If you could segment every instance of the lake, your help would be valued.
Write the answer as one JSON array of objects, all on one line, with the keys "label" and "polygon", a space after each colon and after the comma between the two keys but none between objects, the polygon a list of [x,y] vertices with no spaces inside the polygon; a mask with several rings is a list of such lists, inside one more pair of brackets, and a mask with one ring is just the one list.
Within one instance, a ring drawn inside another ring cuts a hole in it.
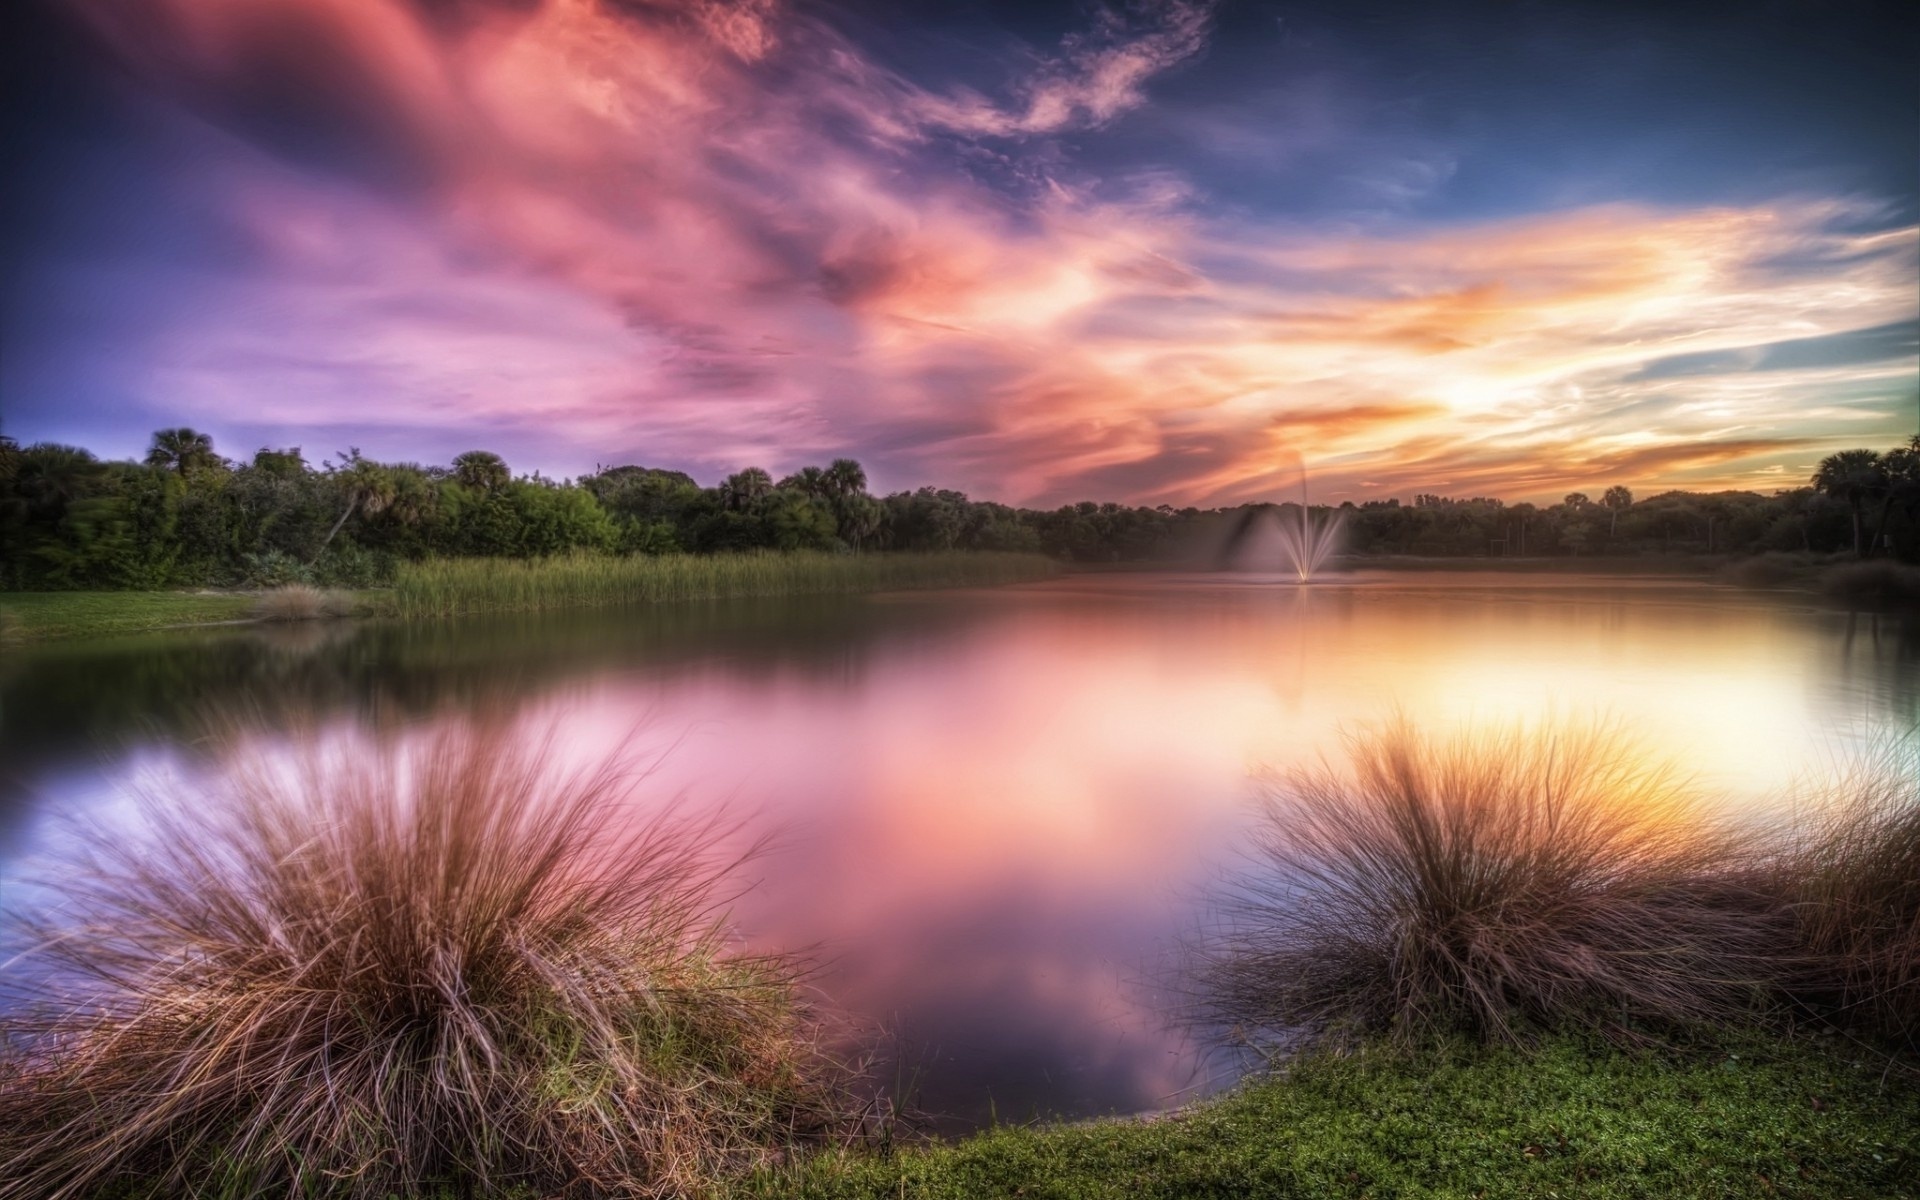
[{"label": "lake", "polygon": [[410,625],[333,623],[225,629],[9,650],[0,655],[0,858],[13,905],[25,898],[16,880],[45,859],[61,818],[114,822],[138,788],[222,770],[200,739],[209,714],[241,712],[270,729],[312,721],[366,738],[401,736],[446,722],[494,721],[524,737],[551,735],[561,758],[588,762],[622,748],[653,766],[646,794],[692,806],[723,805],[775,845],[748,866],[732,915],[750,944],[809,950],[819,989],[890,1061],[883,1078],[953,1130],[986,1120],[1140,1111],[1178,1104],[1230,1078],[1231,1067],[1179,1029],[1179,946],[1203,921],[1207,891],[1235,867],[1260,772],[1339,754],[1341,731],[1400,712],[1435,729],[1526,715],[1616,716],[1740,813],[1776,812],[1787,785],[1920,718],[1920,618],[1835,611],[1806,599],[1663,578],[1481,572],[1359,573],[1299,587],[1262,575],[1079,575],[1009,588],[797,602],[712,604]]}]

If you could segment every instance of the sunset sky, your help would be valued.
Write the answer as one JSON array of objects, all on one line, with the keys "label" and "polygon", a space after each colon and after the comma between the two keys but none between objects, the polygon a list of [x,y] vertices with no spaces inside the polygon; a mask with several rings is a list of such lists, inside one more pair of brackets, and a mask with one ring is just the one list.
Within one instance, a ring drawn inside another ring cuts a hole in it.
[{"label": "sunset sky", "polygon": [[780,472],[844,455],[862,460],[877,492],[930,484],[1024,505],[1087,499],[1214,505],[1293,494],[1304,461],[1318,500],[1445,494],[1557,499],[1566,490],[1793,487],[1834,449],[1893,446],[1920,430],[1920,35],[1906,5],[1836,2],[1451,4],[1152,0],[1120,4],[741,0],[58,0],[22,14],[10,47],[0,313],[0,430],[135,456],[158,425],[193,424],[231,455],[296,444],[315,462],[353,444],[377,459],[441,462],[474,447],[559,477],[628,461],[687,470],[704,484],[747,464]]}]

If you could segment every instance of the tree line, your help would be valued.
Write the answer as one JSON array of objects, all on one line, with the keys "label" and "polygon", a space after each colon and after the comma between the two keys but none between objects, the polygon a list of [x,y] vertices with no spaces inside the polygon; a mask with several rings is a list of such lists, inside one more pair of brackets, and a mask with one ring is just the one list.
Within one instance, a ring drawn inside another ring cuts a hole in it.
[{"label": "tree line", "polygon": [[[572,551],[629,554],[801,549],[856,552],[965,549],[1034,552],[1082,563],[1206,562],[1248,510],[1128,506],[1087,502],[1046,510],[1016,508],[929,487],[874,497],[860,464],[845,457],[780,478],[751,466],[705,488],[684,472],[634,465],[613,466],[570,481],[514,472],[500,455],[476,449],[444,465],[376,462],[351,449],[315,466],[297,449],[262,448],[245,461],[225,458],[203,432],[179,428],[157,431],[144,462],[103,460],[80,447],[0,439],[0,590],[276,585],[291,582],[363,587],[382,583],[399,562],[437,556],[528,558]],[[1666,493],[1639,500],[1621,486],[1547,505],[1433,495],[1342,505],[1349,552],[1472,557],[1673,553],[1846,552],[1920,559],[1920,437],[1891,451],[1851,450],[1828,457],[1804,486],[1774,492]]]}]

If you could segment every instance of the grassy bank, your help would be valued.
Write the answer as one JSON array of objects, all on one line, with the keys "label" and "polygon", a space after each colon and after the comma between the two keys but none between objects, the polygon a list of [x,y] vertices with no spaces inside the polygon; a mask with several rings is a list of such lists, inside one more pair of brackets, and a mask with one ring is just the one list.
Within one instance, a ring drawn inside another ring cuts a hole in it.
[{"label": "grassy bank", "polygon": [[1562,1040],[1533,1051],[1460,1045],[1411,1053],[1377,1045],[1350,1056],[1310,1055],[1285,1072],[1166,1119],[996,1130],[960,1143],[901,1151],[891,1156],[830,1154],[760,1177],[735,1191],[738,1198],[985,1200],[998,1197],[1138,1200],[1245,1197],[1596,1198],[1784,1196],[1889,1200],[1920,1195],[1920,1090],[1825,1038],[1817,1044],[1768,1041],[1659,1057]]},{"label": "grassy bank", "polygon": [[834,555],[810,553],[616,558],[584,555],[532,562],[489,559],[437,560],[403,566],[392,589],[322,592],[300,586],[263,592],[61,592],[0,594],[0,643],[105,636],[256,619],[289,620],[315,616],[365,615],[429,618],[488,612],[525,612],[657,602],[859,593],[918,588],[985,586],[1051,577],[1058,565],[1039,555],[954,552],[934,554]]},{"label": "grassy bank", "polygon": [[146,632],[183,626],[213,624],[249,619],[257,598],[244,593],[133,592],[47,592],[0,594],[0,642],[103,636]]},{"label": "grassy bank", "polygon": [[784,554],[742,554],[613,558],[597,556],[560,557],[536,562],[485,560],[434,560],[402,567],[391,590],[377,594],[378,610],[407,618],[440,617],[486,612],[525,612],[652,602],[856,593],[904,589],[994,585],[1049,577],[1058,570],[1052,561],[1037,555],[976,553],[840,555],[801,552]]}]

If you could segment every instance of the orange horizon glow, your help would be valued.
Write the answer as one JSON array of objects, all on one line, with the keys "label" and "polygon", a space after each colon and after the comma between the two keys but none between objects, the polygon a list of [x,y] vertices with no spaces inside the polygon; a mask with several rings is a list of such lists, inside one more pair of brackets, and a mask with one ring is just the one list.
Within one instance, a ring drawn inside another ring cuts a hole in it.
[{"label": "orange horizon glow", "polygon": [[273,430],[364,429],[372,445],[420,427],[461,429],[516,445],[537,429],[571,472],[600,461],[687,462],[712,472],[861,456],[881,488],[935,484],[1017,504],[1093,499],[1218,506],[1293,495],[1303,459],[1325,503],[1430,493],[1554,501],[1570,490],[1773,490],[1800,485],[1828,452],[1898,443],[1914,432],[1916,364],[1911,356],[1753,370],[1766,346],[1892,327],[1919,317],[1920,226],[1876,227],[1872,198],[1791,192],[1766,201],[1691,207],[1614,202],[1439,226],[1287,221],[1210,208],[1176,175],[1153,171],[1104,185],[1048,174],[1016,196],[924,161],[952,139],[1021,139],[1094,128],[1148,104],[1147,81],[1200,52],[1209,26],[1206,6],[1173,4],[1155,33],[1043,61],[1015,104],[904,79],[828,26],[772,0],[627,10],[589,0],[478,9],[468,20],[434,23],[398,0],[158,0],[136,7],[89,0],[84,11],[135,72],[191,109],[265,71],[294,71],[388,139],[381,168],[406,177],[401,201],[236,152],[211,184],[270,269],[218,285],[199,308],[158,335],[141,386],[200,426],[242,419]]}]

